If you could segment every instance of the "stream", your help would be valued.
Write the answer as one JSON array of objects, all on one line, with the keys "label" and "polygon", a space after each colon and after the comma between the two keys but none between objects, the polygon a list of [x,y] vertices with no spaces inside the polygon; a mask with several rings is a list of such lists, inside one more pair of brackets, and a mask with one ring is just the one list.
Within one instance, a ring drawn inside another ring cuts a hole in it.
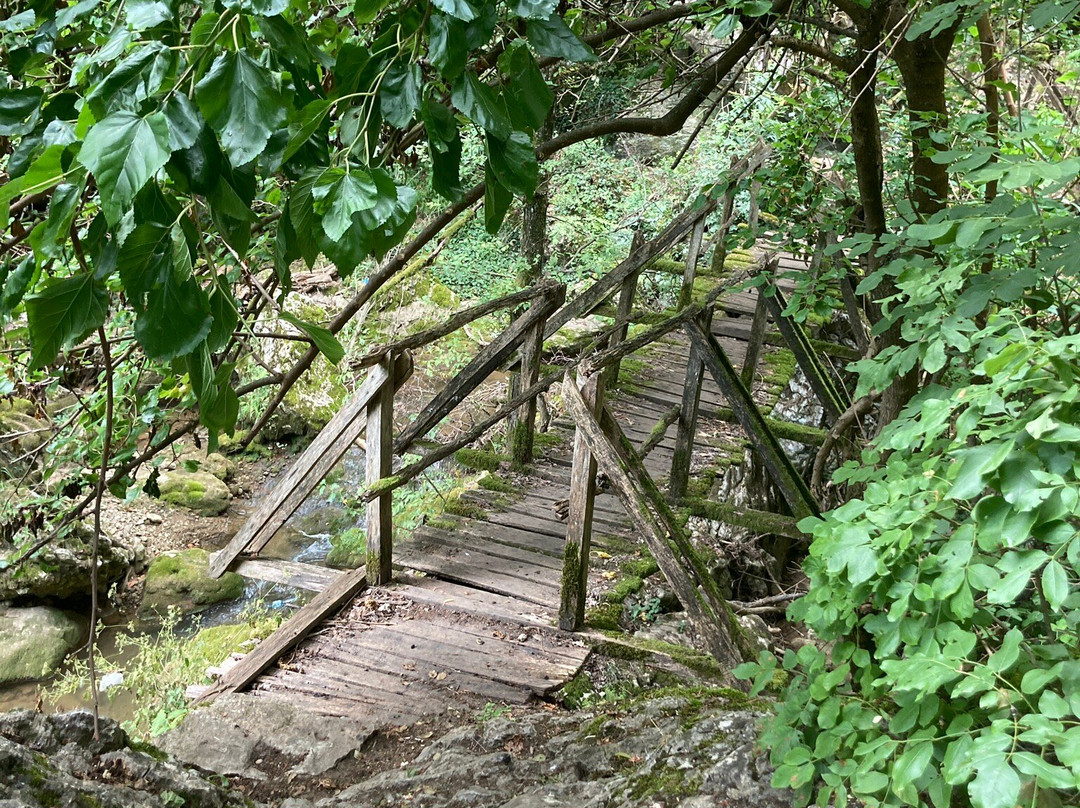
[{"label": "stream", "polygon": [[[266,558],[323,564],[332,547],[331,536],[348,528],[363,525],[363,513],[350,510],[341,500],[347,492],[360,490],[364,487],[365,453],[355,446],[346,455],[325,483],[320,486],[277,533],[259,555]],[[270,610],[290,613],[304,604],[313,594],[286,586],[247,579],[243,596],[182,617],[175,631],[182,637],[190,637],[202,628],[239,623],[244,612],[259,604]],[[99,679],[106,674],[122,672],[138,652],[138,645],[121,641],[120,636],[134,637],[160,631],[159,621],[138,621],[132,613],[114,612],[103,616],[98,645],[98,663]],[[33,709],[41,703],[41,690],[53,684],[63,671],[55,679],[0,686],[0,712],[18,709]],[[101,714],[122,722],[131,719],[137,706],[132,693],[121,684],[107,690],[101,701]],[[49,710],[86,709],[90,701],[89,688],[84,686],[75,692],[44,702],[43,708]],[[234,514],[245,517],[250,511],[236,508]],[[86,654],[83,649],[74,656],[85,660]]]}]

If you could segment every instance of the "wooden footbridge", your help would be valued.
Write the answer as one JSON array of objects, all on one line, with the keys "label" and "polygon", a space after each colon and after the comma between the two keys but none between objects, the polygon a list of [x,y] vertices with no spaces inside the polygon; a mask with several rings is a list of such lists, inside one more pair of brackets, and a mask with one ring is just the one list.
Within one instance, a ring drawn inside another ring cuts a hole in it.
[{"label": "wooden footbridge", "polygon": [[[699,641],[721,664],[734,666],[752,651],[671,505],[685,505],[688,482],[703,458],[717,451],[721,425],[734,423],[746,433],[790,511],[772,518],[773,529],[797,537],[796,519],[817,512],[814,499],[776,437],[783,426],[764,419],[750,393],[764,343],[789,344],[834,419],[849,405],[798,327],[782,317],[782,294],[730,293],[733,278],[698,278],[697,268],[710,221],[723,267],[723,234],[731,220],[734,180],[719,201],[698,201],[649,243],[636,240],[628,258],[575,299],[566,302],[564,286],[548,283],[460,312],[438,328],[374,350],[359,362],[370,369],[358,391],[269,493],[230,544],[211,558],[215,576],[227,570],[316,591],[314,598],[215,684],[203,697],[248,688],[269,699],[285,699],[320,713],[361,717],[375,724],[404,724],[463,702],[518,702],[545,695],[574,675],[590,652],[581,634],[587,603],[605,581],[595,562],[636,546],[649,552],[681,602]],[[366,439],[368,565],[350,572],[258,558],[259,551],[363,433]],[[476,491],[477,507],[466,516],[446,516],[405,536],[394,536],[392,493],[431,465],[470,445],[505,419],[512,458],[528,471],[521,495],[511,500]],[[394,393],[411,375],[410,351],[500,309],[519,309],[529,307],[395,434]],[[443,445],[423,439],[496,369],[517,368],[508,401],[460,439]],[[687,239],[681,303],[670,317],[634,311],[639,277],[653,261]],[[544,342],[569,321],[599,310],[615,322],[557,372],[541,376]],[[533,446],[537,396],[555,388],[569,417],[552,430],[565,436],[564,448],[536,458]],[[807,266],[791,256],[760,255],[750,271],[771,277]],[[612,393],[621,359],[636,353],[644,361],[633,386]],[[719,505],[723,517],[737,524],[754,515]],[[408,452],[422,458],[404,467],[394,460]],[[639,333],[628,339],[630,323],[645,323]],[[598,471],[607,489],[597,491]]]}]

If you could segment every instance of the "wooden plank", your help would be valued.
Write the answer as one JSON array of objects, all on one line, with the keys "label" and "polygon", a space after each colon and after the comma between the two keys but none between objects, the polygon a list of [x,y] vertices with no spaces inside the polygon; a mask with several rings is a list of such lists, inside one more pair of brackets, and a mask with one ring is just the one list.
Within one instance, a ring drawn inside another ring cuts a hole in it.
[{"label": "wooden plank", "polygon": [[[367,413],[367,440],[365,458],[365,481],[368,488],[392,472],[394,386],[388,381],[369,402]],[[380,585],[388,583],[392,577],[393,531],[392,491],[387,491],[366,503],[366,563],[368,580],[374,584]],[[392,373],[392,360],[388,359],[381,363],[388,373]]]},{"label": "wooden plank", "polygon": [[[559,604],[559,628],[568,631],[578,630],[584,623],[595,498],[597,464],[586,439],[579,430],[575,430],[573,463],[571,477]],[[594,412],[603,405],[604,383],[603,373],[591,377],[581,395],[586,407]]]},{"label": "wooden plank", "polygon": [[533,583],[543,586],[557,586],[558,572],[554,569],[537,563],[539,556],[533,553],[531,558],[510,558],[490,554],[470,544],[462,542],[445,542],[430,534],[424,534],[401,548],[404,557],[413,558],[422,557],[426,559],[438,558],[454,561],[474,567],[478,579],[482,581],[485,576],[496,574],[503,576],[519,578],[525,583]]},{"label": "wooden plank", "polygon": [[[353,445],[365,428],[368,404],[390,377],[388,367],[381,365],[372,369],[362,385],[335,415],[262,501],[226,547],[211,556],[208,572],[211,577],[218,577],[227,570],[239,554],[247,550],[256,554],[284,524]],[[412,372],[411,359],[406,355],[397,360],[394,379],[397,385],[403,384]]]},{"label": "wooden plank", "polygon": [[703,241],[705,220],[703,216],[694,226],[688,244],[681,289],[677,308],[684,308],[691,303],[697,266]]},{"label": "wooden plank", "polygon": [[631,255],[582,293],[565,305],[549,319],[545,331],[545,339],[553,335],[569,321],[586,315],[608,298],[627,276],[639,270],[663,254],[700,219],[708,215],[715,207],[715,200],[708,199],[701,208],[692,203],[681,213],[653,240],[645,243],[637,253]]},{"label": "wooden plank", "polygon": [[456,531],[446,531],[428,526],[423,526],[415,531],[401,546],[410,546],[419,550],[432,544],[461,549],[469,553],[476,553],[528,565],[538,568],[556,570],[561,567],[559,557],[553,553],[534,548],[523,548],[519,546],[495,541],[473,534],[466,534]]},{"label": "wooden plank", "polygon": [[533,326],[544,319],[565,300],[565,285],[552,282],[537,285],[545,287],[545,291],[535,298],[529,309],[519,317],[491,343],[478,353],[417,415],[396,441],[394,451],[399,455],[408,450],[415,440],[424,436],[434,427],[468,395],[502,365]]},{"label": "wooden plank", "polygon": [[845,390],[834,384],[829,372],[821,363],[801,326],[783,313],[786,308],[786,300],[781,290],[774,287],[771,295],[766,294],[766,301],[774,320],[816,395],[830,417],[835,420],[852,404]]},{"label": "wooden plank", "polygon": [[319,592],[329,586],[342,575],[343,571],[307,563],[269,559],[253,559],[242,559],[233,571],[247,578],[285,585],[313,592]]},{"label": "wooden plank", "polygon": [[[610,337],[608,343],[609,348],[616,346],[626,339],[634,302],[641,273],[640,269],[629,274],[622,282],[615,312],[616,323],[621,323]],[[607,368],[604,381],[606,386],[610,386],[618,380],[620,365],[619,360]],[[641,248],[643,237],[640,229],[635,229],[630,248],[631,255]],[[703,227],[704,217],[698,223]]]},{"label": "wooden plank", "polygon": [[285,653],[301,642],[316,626],[347,603],[367,586],[365,569],[358,569],[347,572],[340,576],[261,643],[198,699],[203,702],[222,693],[239,691],[251,684],[260,674],[273,664]]},{"label": "wooden plank", "polygon": [[[693,566],[694,552],[685,553],[689,542],[661,498],[650,493],[656,491],[655,484],[648,485],[641,469],[625,453],[622,446],[610,438],[569,375],[563,387],[564,400],[592,454],[615,488],[667,581],[686,609],[691,622],[715,658],[722,664],[733,667],[742,661],[743,656],[732,633],[738,636],[737,624],[727,605],[715,592],[715,583],[707,569],[703,572]],[[676,542],[686,561],[692,565],[689,570],[671,548],[669,541]],[[614,419],[609,417],[608,430],[619,431]]]},{"label": "wooden plank", "polygon": [[398,562],[398,566],[437,576],[449,581],[474,587],[498,594],[512,596],[541,606],[552,607],[557,600],[557,589],[518,577],[477,570],[472,564],[458,562],[449,556],[431,553],[416,556],[403,552]]},{"label": "wooden plank", "polygon": [[[528,389],[537,383],[540,375],[543,343],[543,331],[547,317],[540,317],[526,334],[520,352],[519,372],[513,376],[513,383],[509,386],[511,397],[515,394]],[[511,416],[508,424],[511,441],[510,454],[514,463],[520,467],[532,462],[533,457],[537,403],[536,397],[531,397]]]},{"label": "wooden plank", "polygon": [[491,618],[528,627],[553,630],[551,609],[508,596],[483,591],[429,576],[413,576],[407,578],[407,583],[400,579],[396,580],[392,591],[401,594],[417,603],[480,617]]},{"label": "wooden plank", "polygon": [[746,388],[742,385],[734,368],[715,339],[700,328],[697,323],[689,322],[685,327],[697,352],[703,359],[710,372],[725,394],[737,418],[761,457],[767,469],[786,499],[790,508],[797,518],[820,515],[816,503],[802,478],[795,469],[761,414]]},{"label": "wooden plank", "polygon": [[[680,405],[680,411],[673,455],[668,481],[668,497],[675,502],[685,496],[688,485],[694,443],[697,427],[702,387],[705,371],[704,362],[692,350],[687,364]],[[711,310],[702,314],[700,325],[707,331],[711,328]]]}]

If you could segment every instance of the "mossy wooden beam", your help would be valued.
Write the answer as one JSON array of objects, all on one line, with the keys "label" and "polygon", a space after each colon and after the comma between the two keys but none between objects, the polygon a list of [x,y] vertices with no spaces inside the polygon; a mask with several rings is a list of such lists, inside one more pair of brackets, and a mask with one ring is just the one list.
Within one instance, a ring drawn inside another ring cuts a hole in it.
[{"label": "mossy wooden beam", "polygon": [[[668,496],[674,502],[686,495],[699,412],[700,397],[705,370],[705,365],[695,351],[691,351],[687,361],[676,440],[669,477]],[[707,310],[701,317],[700,323],[706,332],[711,328],[711,310]]]},{"label": "mossy wooden beam", "polygon": [[669,584],[686,609],[689,617],[712,654],[723,666],[732,667],[743,660],[745,649],[740,642],[742,633],[734,615],[718,592],[715,582],[700,562],[680,524],[631,450],[627,451],[626,439],[612,416],[604,409],[599,420],[579,391],[576,381],[569,373],[563,391],[568,410],[576,423],[578,433],[595,459],[598,467],[608,478]]},{"label": "mossy wooden beam", "polygon": [[753,382],[764,341],[768,314],[767,302],[759,289],[754,313],[745,353],[743,366],[741,372],[741,381],[746,388],[752,389]]},{"label": "mossy wooden beam", "polygon": [[845,391],[834,383],[828,371],[820,361],[817,354],[801,326],[785,313],[787,305],[785,297],[778,286],[773,285],[767,290],[763,289],[769,310],[780,332],[783,336],[815,393],[831,419],[835,420],[850,407],[850,399]]},{"label": "mossy wooden beam", "polygon": [[[763,416],[765,423],[777,438],[789,440],[807,445],[820,446],[824,441],[828,433],[826,430],[777,419],[767,416]],[[730,407],[720,407],[706,414],[711,417],[730,423],[740,423],[734,412]]]},{"label": "mossy wooden beam", "polygon": [[698,498],[683,499],[680,504],[690,515],[704,518],[747,529],[756,533],[781,535],[805,541],[807,535],[798,529],[796,520],[789,516],[730,505]]},{"label": "mossy wooden beam", "polygon": [[681,411],[681,406],[676,404],[664,413],[654,426],[638,451],[639,456],[643,459],[663,440],[669,427],[678,419]]},{"label": "mossy wooden beam", "polygon": [[818,507],[804,480],[797,472],[764,419],[723,349],[712,335],[703,330],[698,323],[690,321],[684,325],[695,351],[703,360],[732,408],[737,419],[750,438],[755,449],[763,459],[764,464],[797,518],[819,515]]}]

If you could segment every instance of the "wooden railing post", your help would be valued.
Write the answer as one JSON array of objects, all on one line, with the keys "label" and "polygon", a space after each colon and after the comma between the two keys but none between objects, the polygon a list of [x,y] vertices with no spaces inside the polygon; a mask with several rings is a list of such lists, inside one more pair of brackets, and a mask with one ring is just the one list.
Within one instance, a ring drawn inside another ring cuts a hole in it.
[{"label": "wooden railing post", "polygon": [[[584,622],[595,493],[596,461],[580,428],[575,431],[573,462],[571,477],[559,614],[559,627],[566,632],[579,630]],[[604,391],[603,372],[588,377],[581,391],[582,397],[591,411],[596,414],[602,411]]]},{"label": "wooden railing post", "polygon": [[[520,352],[520,366],[509,387],[509,398],[512,399],[537,383],[540,374],[544,333],[548,317],[544,315],[539,317],[525,335]],[[534,445],[537,404],[536,398],[532,397],[517,410],[509,421],[510,453],[514,463],[519,466],[527,465],[534,460]],[[543,306],[545,299],[534,299],[532,306]]]},{"label": "wooden railing post", "polygon": [[[637,290],[638,283],[642,270],[639,268],[628,275],[621,284],[616,311],[616,321],[625,321],[622,325],[618,326],[609,339],[608,346],[614,347],[623,342],[628,334],[629,319],[632,313]],[[617,382],[621,363],[621,359],[611,364],[605,372],[604,384],[609,387],[614,386]],[[644,238],[640,230],[635,230],[630,249],[630,257],[634,256],[640,249],[644,242]]]},{"label": "wooden railing post", "polygon": [[[697,424],[701,390],[706,366],[692,346],[687,361],[686,373],[677,425],[676,441],[669,478],[668,495],[670,501],[676,502],[686,496],[694,441]],[[703,312],[700,318],[701,326],[707,333],[710,329],[712,320],[712,308]]]},{"label": "wooden railing post", "polygon": [[[382,363],[390,377],[371,400],[367,409],[365,482],[369,487],[392,474],[393,440],[394,362],[393,357],[386,357]],[[392,512],[392,492],[387,490],[366,504],[367,580],[374,585],[387,585],[392,579],[393,519]]]},{"label": "wooden railing post", "polygon": [[683,281],[678,303],[678,308],[684,308],[691,303],[693,295],[693,287],[696,275],[696,269],[702,245],[706,215],[697,220],[692,231],[688,244],[687,254],[684,269]]},{"label": "wooden railing post", "polygon": [[768,308],[764,290],[760,286],[757,291],[757,298],[750,332],[747,344],[740,376],[742,383],[748,390],[752,390],[754,379],[764,340],[768,316]]}]

